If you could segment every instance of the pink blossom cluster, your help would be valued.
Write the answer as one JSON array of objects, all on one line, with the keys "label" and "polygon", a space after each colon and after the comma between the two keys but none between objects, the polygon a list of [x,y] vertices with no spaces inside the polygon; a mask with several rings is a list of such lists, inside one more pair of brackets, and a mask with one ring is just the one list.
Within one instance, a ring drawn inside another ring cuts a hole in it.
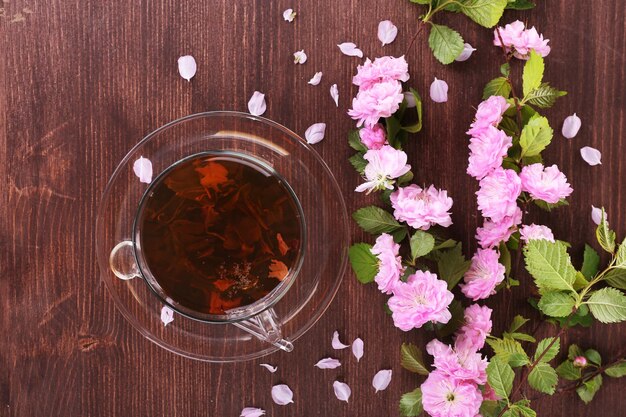
[{"label": "pink blossom cluster", "polygon": [[520,59],[529,59],[530,51],[532,50],[544,57],[550,53],[551,49],[548,44],[549,40],[544,38],[534,27],[527,30],[523,22],[518,20],[507,25],[503,28],[499,26],[494,32],[494,45],[502,47],[503,45],[508,52],[513,52],[514,56]]},{"label": "pink blossom cluster", "polygon": [[454,346],[447,345],[435,339],[428,343],[426,348],[428,353],[434,357],[433,365],[435,369],[421,386],[423,407],[426,412],[433,417],[474,417],[479,415],[479,409],[484,399],[495,399],[493,391],[487,384],[487,377],[486,370],[488,362],[479,352],[492,328],[491,316],[492,310],[486,307],[474,304],[466,308],[464,314],[465,323],[456,334]]},{"label": "pink blossom cluster", "polygon": [[380,291],[386,294],[391,294],[403,272],[402,261],[399,255],[400,245],[394,242],[393,237],[386,233],[382,233],[377,239],[371,251],[378,259],[378,272],[374,279],[377,284]]},{"label": "pink blossom cluster", "polygon": [[432,185],[424,189],[414,184],[405,187],[401,187],[390,195],[391,204],[394,210],[394,217],[399,221],[405,222],[410,226],[416,229],[428,230],[432,225],[439,225],[446,227],[452,224],[451,216],[449,211],[453,204],[453,199],[447,196],[447,191],[437,189]]}]

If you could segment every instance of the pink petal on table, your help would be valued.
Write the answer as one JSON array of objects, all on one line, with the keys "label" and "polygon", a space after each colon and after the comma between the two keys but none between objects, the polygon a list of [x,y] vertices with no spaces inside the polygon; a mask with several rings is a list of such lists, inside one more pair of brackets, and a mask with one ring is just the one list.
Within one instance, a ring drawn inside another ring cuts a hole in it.
[{"label": "pink petal on table", "polygon": [[[600,224],[602,220],[602,215],[603,209],[599,208],[596,207],[592,205],[591,217],[593,222],[597,225],[601,225]],[[604,214],[605,221],[608,223],[608,218],[606,212]]]},{"label": "pink petal on table", "polygon": [[404,99],[406,100],[407,104],[407,108],[412,108],[416,107],[416,101],[415,97],[412,92],[408,91],[403,93],[404,95]]},{"label": "pink petal on table", "polygon": [[255,116],[259,116],[263,114],[266,110],[266,106],[265,95],[259,91],[255,91],[250,99],[248,103],[248,107],[250,114]]},{"label": "pink petal on table", "polygon": [[149,184],[152,180],[153,170],[152,164],[150,160],[142,156],[134,162],[133,166],[133,170],[136,176],[139,178],[140,182]]},{"label": "pink petal on table", "polygon": [[354,43],[350,42],[345,42],[337,45],[343,54],[347,55],[348,56],[355,56],[361,58],[363,57],[363,52],[359,49],[358,49]]},{"label": "pink petal on table", "polygon": [[316,72],[313,77],[309,80],[308,84],[313,85],[315,86],[319,84],[322,78],[323,73],[321,72]]},{"label": "pink petal on table", "polygon": [[364,343],[362,339],[358,338],[353,341],[352,346],[352,352],[355,357],[357,359],[357,363],[363,357],[364,351]]},{"label": "pink petal on table", "polygon": [[197,64],[193,56],[188,55],[186,56],[182,56],[178,58],[178,68],[180,76],[188,81],[193,78],[196,73],[197,69]]},{"label": "pink petal on table", "polygon": [[430,97],[434,102],[439,103],[447,102],[448,98],[448,86],[446,82],[442,80],[435,78],[433,82],[430,87]]},{"label": "pink petal on table", "polygon": [[324,123],[317,123],[310,126],[305,132],[305,138],[308,144],[315,144],[319,142],[324,138],[325,134],[326,124]]},{"label": "pink petal on table", "polygon": [[332,338],[332,342],[331,342],[333,349],[338,350],[344,349],[350,346],[342,343],[339,339],[339,334],[336,330],[333,334]]},{"label": "pink petal on table", "polygon": [[380,22],[378,26],[378,39],[382,42],[382,46],[392,43],[396,38],[398,31],[397,27],[389,20],[385,20]]},{"label": "pink petal on table", "polygon": [[161,321],[163,322],[164,326],[166,326],[174,320],[174,312],[171,308],[167,306],[163,306],[161,312]]},{"label": "pink petal on table", "polygon": [[464,43],[464,48],[460,55],[456,58],[455,57],[455,61],[459,62],[463,62],[469,59],[473,53],[476,49],[472,47],[472,45],[468,43]]},{"label": "pink petal on table", "polygon": [[283,384],[279,384],[272,387],[271,391],[271,395],[274,402],[279,405],[286,405],[293,402],[293,393],[287,385]]},{"label": "pink petal on table", "polygon": [[240,417],[258,417],[262,416],[266,414],[265,410],[259,408],[247,407],[241,411]]},{"label": "pink petal on table", "polygon": [[376,391],[377,392],[384,390],[387,388],[391,381],[392,374],[392,370],[381,370],[375,375],[373,379],[372,384]]},{"label": "pink petal on table", "polygon": [[301,50],[294,53],[294,63],[297,64],[304,64],[307,60],[308,58],[304,50]]},{"label": "pink petal on table", "polygon": [[338,107],[339,94],[337,84],[333,84],[330,88],[330,94],[337,107]]},{"label": "pink petal on table", "polygon": [[286,9],[283,13],[283,19],[288,22],[292,22],[296,16],[297,13],[292,9],[290,8],[288,9]]},{"label": "pink petal on table", "polygon": [[317,362],[314,366],[318,367],[320,369],[334,369],[341,366],[341,364],[339,360],[332,358],[324,358]]},{"label": "pink petal on table", "polygon": [[263,364],[259,364],[259,366],[263,367],[269,371],[269,372],[274,373],[277,371],[277,366],[273,366],[269,364],[265,363],[261,363]]},{"label": "pink petal on table", "polygon": [[594,148],[586,146],[581,149],[580,152],[583,159],[591,166],[593,166],[601,164],[601,155],[600,151]]},{"label": "pink petal on table", "polygon": [[346,384],[342,382],[336,381],[334,381],[333,386],[334,392],[336,397],[341,401],[343,401],[348,402],[349,398],[351,395],[351,391],[350,387]]},{"label": "pink petal on table", "polygon": [[567,117],[564,121],[562,129],[562,134],[565,138],[570,139],[574,138],[578,133],[582,123],[580,119],[575,112],[574,114]]}]

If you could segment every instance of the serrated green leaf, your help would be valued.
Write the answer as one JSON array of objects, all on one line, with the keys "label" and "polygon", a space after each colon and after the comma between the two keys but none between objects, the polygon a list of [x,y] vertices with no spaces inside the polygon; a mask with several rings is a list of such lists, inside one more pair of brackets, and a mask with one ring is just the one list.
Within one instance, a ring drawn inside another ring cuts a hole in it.
[{"label": "serrated green leaf", "polygon": [[565,317],[570,315],[575,305],[576,301],[570,294],[570,293],[550,291],[543,294],[538,304],[539,309],[546,315],[552,317]]},{"label": "serrated green leaf", "polygon": [[522,417],[536,417],[537,415],[535,411],[531,408],[529,406],[524,400],[522,400],[518,402],[514,404],[513,404],[511,408],[517,413],[517,416]]},{"label": "serrated green leaf", "polygon": [[595,318],[602,323],[616,323],[626,320],[626,296],[618,289],[607,287],[594,292],[586,302]]},{"label": "serrated green leaf", "polygon": [[546,117],[540,116],[535,116],[529,120],[528,124],[523,128],[520,137],[519,143],[522,150],[521,155],[523,157],[530,157],[538,155],[549,145],[553,137],[553,131]]},{"label": "serrated green leaf", "polygon": [[577,345],[575,344],[571,344],[568,349],[568,359],[572,361],[577,357],[580,356],[584,355],[584,351]]},{"label": "serrated green leaf", "polygon": [[511,87],[506,77],[499,77],[490,81],[485,87],[483,93],[483,99],[485,100],[492,96],[501,96],[507,98],[509,98],[511,91]]},{"label": "serrated green leaf", "polygon": [[506,9],[522,10],[526,10],[534,8],[536,5],[532,2],[528,0],[508,0],[508,3]]},{"label": "serrated green leaf", "polygon": [[483,400],[479,412],[480,415],[484,417],[497,417],[504,406],[503,402],[487,400]]},{"label": "serrated green leaf", "polygon": [[525,333],[518,332],[515,332],[511,333],[505,333],[505,335],[509,335],[512,338],[516,340],[524,341],[534,343],[536,342],[536,339],[530,335],[529,335]]},{"label": "serrated green leaf", "polygon": [[626,269],[611,269],[604,277],[604,279],[610,286],[624,290],[626,290]]},{"label": "serrated green leaf", "polygon": [[412,372],[422,375],[428,375],[429,371],[424,364],[422,354],[418,347],[413,344],[409,343],[403,343],[401,347],[401,366],[406,369]]},{"label": "serrated green leaf", "polygon": [[581,271],[585,278],[590,279],[597,275],[600,258],[598,254],[592,247],[585,243],[585,245],[583,260]]},{"label": "serrated green leaf", "polygon": [[587,381],[581,386],[576,389],[576,391],[579,396],[584,403],[587,404],[592,401],[592,400],[602,385],[602,375],[598,375],[591,379],[592,380]]},{"label": "serrated green leaf", "polygon": [[583,356],[584,356],[592,363],[598,366],[600,366],[602,362],[601,356],[599,352],[597,350],[593,349],[588,349],[584,352]]},{"label": "serrated green leaf", "polygon": [[599,243],[604,250],[612,254],[615,250],[615,232],[610,229],[609,226],[604,209],[602,207],[602,212],[601,223],[597,226],[596,231],[596,236]]},{"label": "serrated green leaf", "polygon": [[356,153],[349,158],[349,161],[351,164],[359,174],[364,174],[365,168],[367,166],[368,162],[364,159],[363,154],[359,153]]},{"label": "serrated green leaf", "polygon": [[358,280],[364,284],[372,282],[378,271],[378,260],[371,252],[372,245],[364,243],[358,243],[349,248],[349,259],[353,270]]},{"label": "serrated green leaf", "polygon": [[515,332],[520,329],[523,325],[529,321],[529,319],[525,318],[524,317],[520,315],[516,315],[513,320],[508,330],[510,333]]},{"label": "serrated green leaf", "polygon": [[403,241],[407,235],[408,233],[408,229],[404,226],[400,228],[392,232],[391,232],[394,242],[399,243]]},{"label": "serrated green leaf", "polygon": [[558,202],[553,204],[551,203],[546,203],[545,201],[539,200],[533,200],[534,203],[540,208],[545,211],[550,212],[556,208],[569,205],[569,204],[566,199],[562,199]]},{"label": "serrated green leaf", "polygon": [[464,43],[463,39],[459,33],[448,27],[443,25],[432,24],[428,42],[431,49],[434,55],[441,63],[446,65],[451,63],[460,55],[464,48]]},{"label": "serrated green leaf", "polygon": [[580,368],[574,366],[572,360],[566,360],[557,367],[556,370],[557,373],[561,378],[572,381],[580,379],[582,375]]},{"label": "serrated green leaf", "polygon": [[437,259],[439,278],[447,282],[450,290],[456,286],[465,273],[469,268],[471,264],[471,261],[466,259],[462,253],[462,246],[460,242],[455,247],[449,250],[441,252]]},{"label": "serrated green leaf", "polygon": [[550,86],[549,83],[542,83],[540,86],[528,93],[524,99],[524,103],[530,104],[540,108],[549,108],[553,106],[558,98],[567,95],[567,92],[556,89]]},{"label": "serrated green leaf", "polygon": [[579,290],[588,286],[589,282],[582,273],[583,272],[577,271],[576,273],[576,277],[575,281],[573,285],[575,290]]},{"label": "serrated green leaf", "polygon": [[405,417],[417,417],[423,413],[422,398],[422,393],[420,388],[416,388],[416,389],[410,392],[403,394],[401,397],[399,405],[401,415]]},{"label": "serrated green leaf", "polygon": [[613,378],[620,378],[626,376],[626,360],[622,359],[620,362],[613,365],[605,369],[605,374]]},{"label": "serrated green leaf", "polygon": [[496,339],[490,338],[486,341],[494,351],[496,357],[500,360],[508,364],[512,367],[522,366],[530,363],[528,356],[519,342],[512,339]]},{"label": "serrated green leaf", "polygon": [[362,229],[372,234],[390,233],[402,227],[395,219],[392,214],[377,206],[367,206],[355,211],[352,216]]},{"label": "serrated green leaf", "polygon": [[366,152],[368,149],[361,141],[359,132],[361,131],[359,129],[355,129],[350,132],[348,136],[348,142],[350,146],[350,147],[359,152]]},{"label": "serrated green leaf", "polygon": [[493,358],[487,367],[487,375],[488,383],[498,396],[504,399],[508,399],[512,389],[513,382],[515,375],[513,370],[508,364],[497,358]]},{"label": "serrated green leaf", "polygon": [[433,249],[434,250],[441,250],[455,247],[456,246],[458,242],[456,240],[452,239],[448,239],[437,244]]},{"label": "serrated green leaf", "polygon": [[619,246],[617,253],[614,267],[617,268],[621,268],[626,269],[626,237]]},{"label": "serrated green leaf", "polygon": [[421,230],[417,230],[411,238],[410,240],[411,256],[413,260],[420,257],[424,256],[430,253],[433,249],[435,245],[435,240],[433,236],[429,233]]},{"label": "serrated green leaf", "polygon": [[505,8],[508,4],[508,0],[465,0],[459,6],[460,11],[475,22],[484,27],[490,28],[496,25],[502,16]]},{"label": "serrated green leaf", "polygon": [[572,264],[564,243],[559,241],[554,242],[550,242],[546,240],[531,240],[524,246],[524,256],[527,270],[533,277],[540,290],[568,290],[575,293],[573,286],[576,272]]},{"label": "serrated green leaf", "polygon": [[542,83],[544,71],[544,60],[538,53],[531,49],[529,57],[524,66],[523,73],[523,95],[526,97],[534,90],[540,87]]},{"label": "serrated green leaf", "polygon": [[558,377],[556,372],[548,363],[538,363],[528,375],[528,384],[534,389],[540,392],[550,395],[554,394],[556,386],[558,382]]},{"label": "serrated green leaf", "polygon": [[542,363],[546,363],[555,358],[558,354],[560,347],[560,339],[557,339],[553,344],[554,337],[550,337],[541,340],[538,344],[533,360],[536,361],[538,360]]}]

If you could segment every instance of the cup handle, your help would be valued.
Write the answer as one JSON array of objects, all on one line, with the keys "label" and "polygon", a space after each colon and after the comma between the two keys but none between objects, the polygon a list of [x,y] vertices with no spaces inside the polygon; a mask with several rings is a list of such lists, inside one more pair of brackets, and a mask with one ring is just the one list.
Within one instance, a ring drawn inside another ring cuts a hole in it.
[{"label": "cup handle", "polygon": [[287,352],[291,352],[293,349],[293,343],[287,339],[283,338],[279,322],[276,314],[274,310],[270,308],[248,319],[238,322],[234,322],[233,325],[255,336],[261,340],[265,341]]},{"label": "cup handle", "polygon": [[134,250],[135,250],[133,242],[127,240],[119,243],[113,248],[110,254],[109,263],[112,272],[119,278],[123,280],[129,280],[141,276],[140,272],[135,259]]}]

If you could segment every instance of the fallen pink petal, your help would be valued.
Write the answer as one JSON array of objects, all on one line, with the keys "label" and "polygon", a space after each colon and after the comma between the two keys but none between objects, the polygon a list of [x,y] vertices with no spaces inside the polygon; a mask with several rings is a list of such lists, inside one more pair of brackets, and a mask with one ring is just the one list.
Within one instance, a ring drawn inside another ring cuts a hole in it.
[{"label": "fallen pink petal", "polygon": [[353,341],[352,346],[352,352],[358,363],[364,354],[364,343],[362,339],[358,338]]},{"label": "fallen pink petal", "polygon": [[319,142],[324,139],[325,134],[326,124],[324,123],[315,123],[308,128],[305,132],[305,138],[308,144],[315,144]]},{"label": "fallen pink petal", "polygon": [[266,414],[265,410],[259,408],[247,407],[241,411],[240,417],[260,417],[265,415]]},{"label": "fallen pink petal", "polygon": [[332,344],[333,349],[338,350],[344,349],[350,346],[342,343],[339,339],[339,334],[336,330],[333,334],[332,339],[331,346]]},{"label": "fallen pink petal", "polygon": [[301,51],[298,51],[293,54],[294,58],[294,63],[297,64],[304,64],[307,60],[308,59],[307,55],[304,50],[299,50]]},{"label": "fallen pink petal", "polygon": [[269,371],[271,373],[275,373],[277,370],[278,369],[277,366],[273,366],[269,364],[265,363],[261,363],[263,364],[259,364],[259,366],[263,367]]},{"label": "fallen pink petal", "polygon": [[464,43],[464,48],[460,55],[456,58],[455,57],[455,61],[459,62],[463,62],[468,60],[476,49],[472,47],[472,45],[468,43]]},{"label": "fallen pink petal", "polygon": [[279,384],[272,387],[271,391],[271,395],[274,402],[278,405],[286,405],[294,402],[293,399],[293,393],[291,389],[287,385],[283,384]]},{"label": "fallen pink petal", "polygon": [[290,9],[286,9],[283,13],[283,19],[288,22],[293,22],[297,14],[293,9],[289,8]]},{"label": "fallen pink petal", "polygon": [[335,103],[337,108],[339,104],[339,93],[337,84],[333,84],[330,88],[330,93],[331,97]]},{"label": "fallen pink petal", "polygon": [[133,170],[136,176],[139,178],[140,182],[149,184],[152,180],[153,173],[153,169],[152,164],[150,160],[142,156],[134,162],[133,166]]},{"label": "fallen pink petal", "polygon": [[164,326],[166,326],[174,320],[174,312],[171,308],[167,306],[163,306],[161,310],[161,321],[163,322]]},{"label": "fallen pink petal", "polygon": [[600,151],[594,148],[586,146],[581,149],[580,152],[583,159],[586,162],[591,166],[601,165],[601,158],[602,156]]},{"label": "fallen pink petal", "polygon": [[308,81],[308,84],[316,86],[319,85],[320,82],[322,78],[323,74],[322,72],[316,72],[312,78]]},{"label": "fallen pink petal", "polygon": [[388,20],[384,20],[379,23],[377,35],[378,35],[378,39],[382,42],[382,46],[392,43],[396,38],[398,33],[398,29],[392,22]]},{"label": "fallen pink petal", "polygon": [[193,56],[189,55],[181,56],[178,60],[178,68],[180,76],[186,80],[189,81],[193,78],[196,73],[197,69],[197,64]]},{"label": "fallen pink petal", "polygon": [[430,96],[433,101],[437,103],[442,103],[447,102],[448,98],[448,85],[445,81],[435,78],[433,82],[430,87]]},{"label": "fallen pink petal", "polygon": [[332,358],[325,358],[317,362],[314,366],[319,368],[320,369],[334,369],[340,367],[341,365],[340,361],[336,359]]},{"label": "fallen pink petal", "polygon": [[564,121],[562,129],[562,134],[565,138],[570,139],[574,138],[578,133],[581,127],[582,122],[575,112],[573,115],[567,117]]},{"label": "fallen pink petal", "polygon": [[345,55],[349,56],[353,56],[361,58],[363,57],[363,53],[354,43],[350,42],[345,42],[337,45],[342,53]]},{"label": "fallen pink petal", "polygon": [[392,370],[381,370],[375,375],[373,379],[372,384],[376,391],[377,392],[384,390],[388,387],[391,381],[392,374]]},{"label": "fallen pink petal", "polygon": [[255,91],[250,99],[248,103],[248,107],[250,114],[256,116],[260,116],[266,112],[266,106],[265,95],[259,91]]},{"label": "fallen pink petal", "polygon": [[351,395],[351,390],[349,386],[345,383],[337,381],[334,381],[333,385],[334,393],[338,400],[348,402],[349,398]]}]

